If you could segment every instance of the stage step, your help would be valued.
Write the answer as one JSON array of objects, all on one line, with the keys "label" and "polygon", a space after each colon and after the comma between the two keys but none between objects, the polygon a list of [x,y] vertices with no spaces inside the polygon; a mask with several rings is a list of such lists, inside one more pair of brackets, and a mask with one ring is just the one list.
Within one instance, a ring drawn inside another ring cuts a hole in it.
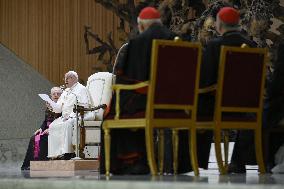
[{"label": "stage step", "polygon": [[93,170],[98,171],[99,169],[99,161],[97,160],[52,160],[48,161],[31,161],[30,164],[30,170],[33,171],[68,171],[87,170]]}]

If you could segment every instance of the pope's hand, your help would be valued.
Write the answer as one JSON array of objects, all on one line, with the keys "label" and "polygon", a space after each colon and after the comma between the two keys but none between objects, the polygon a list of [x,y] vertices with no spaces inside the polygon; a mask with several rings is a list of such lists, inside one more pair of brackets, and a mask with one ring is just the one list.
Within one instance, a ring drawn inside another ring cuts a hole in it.
[{"label": "pope's hand", "polygon": [[52,106],[47,102],[46,103],[46,107],[50,110],[52,110]]}]

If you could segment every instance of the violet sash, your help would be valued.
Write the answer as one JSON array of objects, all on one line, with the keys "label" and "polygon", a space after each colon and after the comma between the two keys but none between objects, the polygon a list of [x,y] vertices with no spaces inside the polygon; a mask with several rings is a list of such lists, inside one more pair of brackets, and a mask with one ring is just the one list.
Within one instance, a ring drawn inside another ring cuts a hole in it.
[{"label": "violet sash", "polygon": [[[43,132],[38,133],[40,134],[35,135],[34,144],[34,159],[38,159],[39,158],[40,146],[40,139],[43,134]],[[48,128],[51,122],[47,122],[47,126]]]}]

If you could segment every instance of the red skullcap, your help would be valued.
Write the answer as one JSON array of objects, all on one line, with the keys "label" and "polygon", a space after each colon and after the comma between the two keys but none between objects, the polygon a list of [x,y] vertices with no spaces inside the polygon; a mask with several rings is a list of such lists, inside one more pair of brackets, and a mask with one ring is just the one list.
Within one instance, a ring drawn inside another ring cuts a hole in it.
[{"label": "red skullcap", "polygon": [[161,17],[159,11],[153,7],[145,7],[147,8],[142,9],[139,14],[138,18],[141,19],[159,19]]},{"label": "red skullcap", "polygon": [[222,21],[226,24],[232,24],[232,25],[240,23],[239,22],[240,16],[239,12],[235,9],[231,7],[223,7],[225,8],[221,8],[217,15],[221,21]]}]

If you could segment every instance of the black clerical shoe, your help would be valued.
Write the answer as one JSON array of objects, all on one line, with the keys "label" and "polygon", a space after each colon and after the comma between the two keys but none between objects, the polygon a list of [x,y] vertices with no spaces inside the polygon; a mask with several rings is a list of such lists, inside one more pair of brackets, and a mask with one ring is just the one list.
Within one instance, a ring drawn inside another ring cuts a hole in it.
[{"label": "black clerical shoe", "polygon": [[120,168],[111,170],[111,173],[115,175],[142,175],[149,174],[150,172],[149,166],[142,164],[137,163],[135,164],[128,164],[130,165],[125,164],[122,166]]},{"label": "black clerical shoe", "polygon": [[65,160],[69,160],[77,156],[76,155],[75,153],[65,153],[63,159]]},{"label": "black clerical shoe", "polygon": [[140,175],[149,174],[150,170],[149,171],[149,166],[142,164],[136,164],[132,166],[131,166],[128,171],[129,174],[138,175]]},{"label": "black clerical shoe", "polygon": [[28,167],[21,167],[21,170],[30,170],[30,166],[26,166]]},{"label": "black clerical shoe", "polygon": [[[191,172],[194,170],[190,167],[182,167],[180,166],[177,171],[178,174],[184,174],[190,172]],[[173,171],[172,172],[173,174]]]},{"label": "black clerical shoe", "polygon": [[244,173],[246,173],[246,169],[245,165],[239,164],[239,165],[234,163],[230,163],[228,167],[228,173],[241,173],[239,174]]},{"label": "black clerical shoe", "polygon": [[272,163],[266,163],[266,168],[265,166],[266,173],[272,173],[271,169],[272,171],[272,169],[275,165]]},{"label": "black clerical shoe", "polygon": [[65,160],[65,159],[64,155],[60,155],[58,156],[50,159],[53,160]]}]

